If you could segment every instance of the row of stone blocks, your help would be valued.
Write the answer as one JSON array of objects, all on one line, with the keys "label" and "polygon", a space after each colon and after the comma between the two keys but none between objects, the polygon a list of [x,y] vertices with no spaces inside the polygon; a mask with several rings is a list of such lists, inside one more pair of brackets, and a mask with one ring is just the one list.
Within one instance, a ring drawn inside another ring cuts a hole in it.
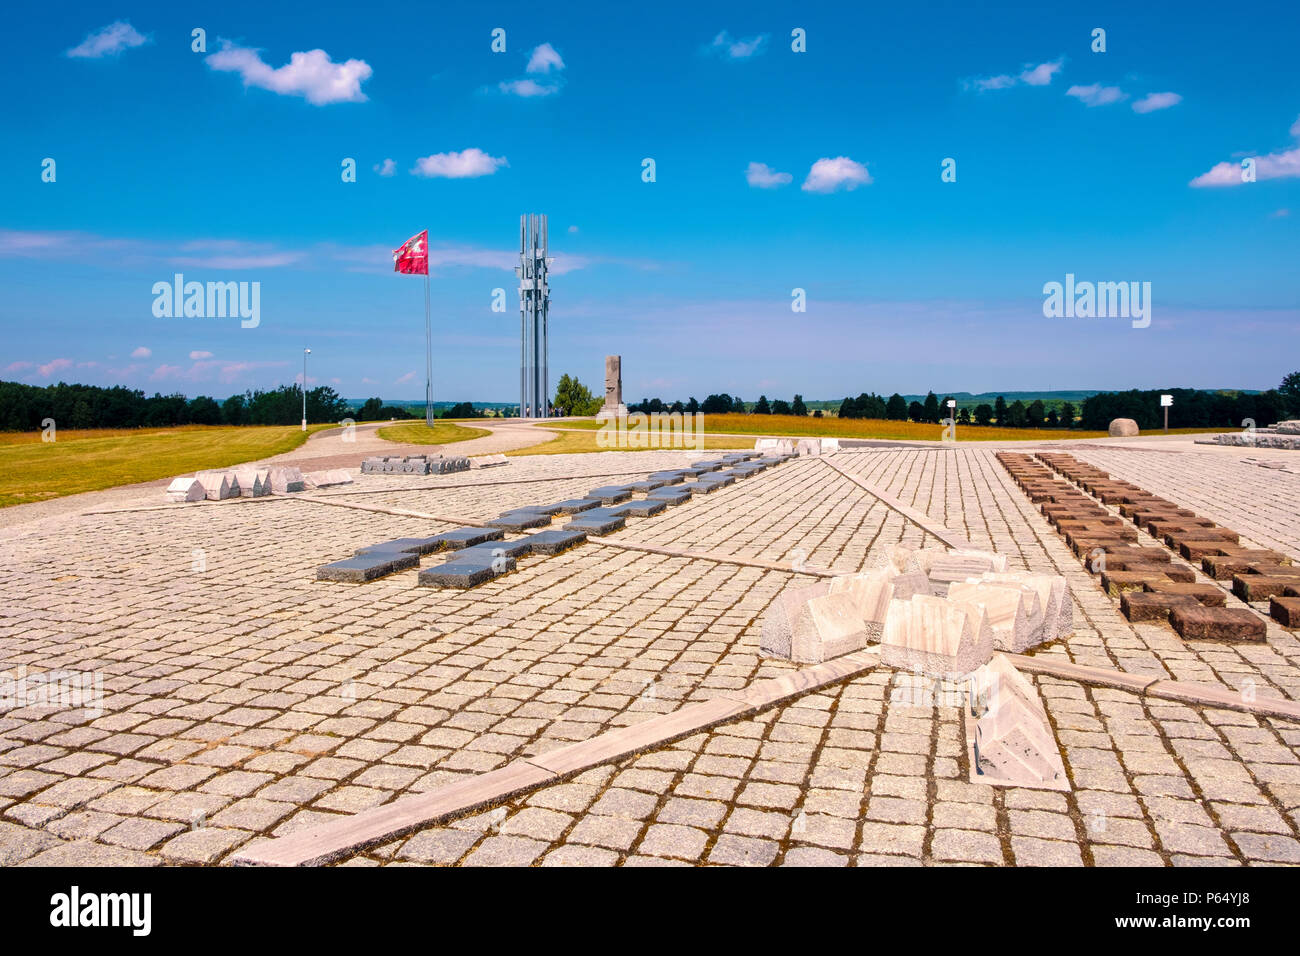
[{"label": "row of stone blocks", "polygon": [[303,475],[297,467],[284,466],[265,469],[242,468],[224,471],[201,472],[193,477],[182,477],[174,479],[165,491],[171,501],[190,502],[205,500],[223,500],[239,497],[260,497],[271,494],[288,494],[314,488],[352,483],[350,473],[344,469],[314,472]]},{"label": "row of stone blocks", "polygon": [[756,441],[755,448],[760,453],[790,456],[816,456],[833,453],[839,451],[839,439],[815,439],[761,438]]},{"label": "row of stone blocks", "polygon": [[882,664],[934,680],[968,685],[967,728],[973,778],[986,783],[1059,789],[1068,787],[1060,754],[1035,689],[998,651],[1018,653],[1069,635],[1073,630],[1073,602],[1063,576],[1007,571],[1005,556],[990,552],[937,549],[914,551],[899,547],[886,567],[787,590],[779,595],[764,620],[760,645],[761,654],[814,664],[876,643]]},{"label": "row of stone blocks", "polygon": [[394,474],[417,475],[444,474],[468,470],[470,466],[470,458],[463,456],[421,456],[368,457],[362,462],[361,469],[362,474]]},{"label": "row of stone blocks", "polygon": [[[462,528],[425,538],[404,538],[360,549],[352,558],[319,567],[317,579],[360,583],[417,566],[420,555],[443,551],[455,552],[445,564],[420,571],[418,582],[421,586],[470,588],[515,569],[517,559],[530,555],[557,553],[586,541],[589,535],[603,536],[623,528],[628,517],[649,517],[689,500],[694,493],[707,493],[785,460],[781,456],[753,461],[754,453],[735,453],[714,461],[698,462],[688,468],[653,473],[645,480],[624,485],[600,486],[581,498],[514,509],[486,522],[487,528]],[[564,527],[537,531],[550,525],[556,515],[573,516]],[[509,542],[503,540],[505,532],[524,533],[525,537]],[[632,501],[633,493],[645,493],[645,498]],[[696,481],[685,485],[687,477]]]},{"label": "row of stone blocks", "polygon": [[[1294,592],[1300,585],[1300,572],[1288,556],[1268,549],[1253,549],[1241,545],[1238,534],[1133,484],[1096,475],[1095,470],[1067,455],[1039,455],[1067,478],[1086,481],[1089,491],[1109,504],[1116,504],[1122,516],[1191,562],[1199,562],[1204,573],[1217,581],[1231,581],[1233,593],[1245,603],[1268,601],[1271,616],[1284,626],[1294,628],[1300,616],[1300,600]],[[1264,623],[1244,609],[1225,608],[1225,594],[1213,585],[1195,584],[1194,572],[1184,581],[1169,573],[1173,565],[1161,567],[1175,582],[1172,586],[1159,578],[1145,581],[1141,575],[1151,576],[1153,568],[1133,569],[1133,577],[1106,584],[1109,591],[1141,589],[1169,597],[1128,599],[1137,616],[1166,616],[1179,632],[1187,639],[1266,640]],[[1222,609],[1212,612],[1194,607],[1189,598],[1204,606]]]},{"label": "row of stone blocks", "polygon": [[[1197,582],[1194,569],[1173,562],[1165,548],[1139,545],[1139,530],[1128,525],[1125,518],[1148,523],[1151,534],[1180,549],[1184,557],[1195,560],[1212,551],[1222,557],[1227,549],[1238,551],[1235,534],[1128,483],[1110,477],[1107,473],[1062,454],[1042,453],[1039,461],[1028,455],[1004,452],[997,456],[1026,494],[1035,502],[1091,573],[1100,575],[1102,588],[1121,602],[1121,610],[1131,621],[1167,620],[1185,640],[1263,641],[1267,633],[1262,620],[1247,609],[1226,607],[1225,593],[1215,585]],[[1112,514],[1089,495],[1120,508],[1121,516]],[[1087,490],[1088,495],[1055,477],[1053,471]]]}]

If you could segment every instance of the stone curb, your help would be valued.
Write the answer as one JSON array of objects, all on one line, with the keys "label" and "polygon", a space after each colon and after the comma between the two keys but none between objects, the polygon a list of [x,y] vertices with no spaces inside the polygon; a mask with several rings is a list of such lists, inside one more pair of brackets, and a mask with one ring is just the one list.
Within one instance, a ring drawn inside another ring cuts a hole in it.
[{"label": "stone curb", "polygon": [[976,545],[957,533],[951,531],[922,512],[908,506],[881,489],[874,486],[847,471],[824,456],[817,456],[819,460],[862,489],[875,497],[888,507],[898,512],[950,547],[963,550],[981,550]]},{"label": "stone curb", "polygon": [[415,831],[502,802],[594,767],[649,750],[873,670],[879,661],[875,653],[857,652],[774,678],[625,727],[533,757],[520,758],[502,768],[459,781],[427,793],[411,795],[373,809],[282,837],[258,841],[242,848],[227,862],[243,866],[320,866]]}]

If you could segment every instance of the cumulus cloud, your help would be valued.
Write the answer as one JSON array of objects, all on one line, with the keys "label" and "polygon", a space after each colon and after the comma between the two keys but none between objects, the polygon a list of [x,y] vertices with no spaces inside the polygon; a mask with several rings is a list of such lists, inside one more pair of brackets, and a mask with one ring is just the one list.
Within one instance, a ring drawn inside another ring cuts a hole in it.
[{"label": "cumulus cloud", "polygon": [[[1300,147],[1253,157],[1256,181],[1300,177]],[[1217,164],[1206,172],[1190,181],[1192,187],[1238,186],[1243,184],[1241,161],[1225,161]],[[1290,127],[1290,134],[1300,140],[1300,118]]]},{"label": "cumulus cloud", "polygon": [[1182,101],[1182,96],[1172,92],[1162,92],[1158,93],[1150,93],[1141,99],[1136,101],[1132,105],[1132,109],[1136,112],[1144,114],[1150,112],[1169,108],[1176,105]]},{"label": "cumulus cloud", "polygon": [[565,69],[565,64],[561,56],[548,41],[534,48],[531,53],[525,72],[546,74],[554,70],[559,71]]},{"label": "cumulus cloud", "polygon": [[719,55],[725,59],[734,60],[746,59],[762,53],[765,49],[770,35],[762,34],[748,38],[738,39],[732,38],[728,31],[722,30],[715,37],[710,44],[705,47],[705,52]]},{"label": "cumulus cloud", "polygon": [[842,156],[834,158],[821,158],[813,164],[807,177],[801,188],[807,192],[830,193],[841,189],[852,190],[861,185],[869,184],[873,181],[865,165]]},{"label": "cumulus cloud", "polygon": [[472,178],[493,174],[500,167],[509,165],[505,157],[493,157],[479,148],[470,148],[459,152],[455,151],[435,154],[418,159],[413,174],[429,178]]},{"label": "cumulus cloud", "polygon": [[1053,77],[1063,69],[1064,57],[1037,64],[1026,64],[1019,74],[1002,74],[993,76],[972,78],[963,81],[963,86],[967,89],[972,89],[978,92],[1006,89],[1022,84],[1032,86],[1045,86],[1050,84]]},{"label": "cumulus cloud", "polygon": [[750,162],[746,169],[746,180],[751,187],[767,189],[776,188],[791,183],[793,178],[791,174],[777,171],[763,163],[755,162]]},{"label": "cumulus cloud", "polygon": [[20,372],[34,367],[34,363],[27,361],[14,361],[4,368],[5,373],[10,374]]},{"label": "cumulus cloud", "polygon": [[120,55],[124,50],[140,46],[146,43],[148,39],[133,28],[127,21],[117,21],[87,35],[81,44],[66,51],[66,56],[72,58],[100,58]]},{"label": "cumulus cloud", "polygon": [[549,96],[559,92],[559,84],[541,84],[531,78],[523,78],[518,80],[504,81],[498,84],[498,88],[505,94],[528,98]]},{"label": "cumulus cloud", "polygon": [[364,102],[368,98],[361,92],[361,84],[371,77],[373,70],[364,60],[352,59],[337,64],[321,49],[293,53],[288,64],[274,69],[263,60],[259,50],[243,47],[222,39],[222,48],[205,59],[208,66],[215,71],[239,73],[245,85],[269,90],[282,95],[301,96],[314,105],[324,105],[340,102]]},{"label": "cumulus cloud", "polygon": [[1075,85],[1066,90],[1066,95],[1077,98],[1090,108],[1110,104],[1121,100],[1128,96],[1118,87],[1110,86],[1108,87],[1096,83],[1088,85]]},{"label": "cumulus cloud", "polygon": [[57,372],[70,367],[74,364],[72,360],[65,358],[56,358],[45,364],[39,366],[37,370],[40,375],[47,378]]},{"label": "cumulus cloud", "polygon": [[525,69],[528,74],[550,77],[548,82],[541,82],[531,77],[527,77],[500,82],[497,87],[502,93],[523,98],[532,98],[549,96],[559,92],[563,82],[561,74],[565,68],[565,64],[561,56],[550,43],[543,43],[532,49]]},{"label": "cumulus cloud", "polygon": [[380,176],[389,177],[395,175],[396,169],[396,164],[394,160],[390,158],[386,158],[381,164],[377,164],[373,168]]},{"label": "cumulus cloud", "polygon": [[134,349],[131,353],[131,358],[142,359],[151,357],[152,353],[149,348],[141,346]]}]

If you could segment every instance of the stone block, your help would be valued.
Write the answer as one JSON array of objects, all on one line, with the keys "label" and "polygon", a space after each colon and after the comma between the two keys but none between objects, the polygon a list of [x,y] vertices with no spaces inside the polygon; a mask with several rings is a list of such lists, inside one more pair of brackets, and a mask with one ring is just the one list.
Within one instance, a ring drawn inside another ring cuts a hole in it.
[{"label": "stone block", "polygon": [[417,567],[419,563],[419,556],[413,553],[401,552],[378,552],[353,557],[321,566],[317,568],[317,580],[351,583],[363,583],[402,570]]},{"label": "stone block", "polygon": [[[1270,614],[1272,618],[1284,627],[1291,629],[1300,628],[1300,596],[1274,596],[1270,597]],[[1288,587],[1288,592],[1297,589]]]},{"label": "stone block", "polygon": [[195,476],[204,489],[207,500],[223,500],[240,496],[238,482],[233,473],[223,472],[205,472]]},{"label": "stone block", "polygon": [[692,489],[688,487],[666,487],[650,493],[647,497],[654,500],[663,501],[672,506],[677,506],[689,501],[692,496]]},{"label": "stone block", "polygon": [[1059,748],[1038,694],[1031,681],[1013,667],[1005,655],[997,654],[973,676],[971,689],[973,725],[971,754],[972,780],[995,785],[1068,790],[1069,786]]},{"label": "stone block", "polygon": [[547,555],[556,554],[585,542],[588,536],[586,532],[566,527],[562,529],[551,529],[530,535],[527,540],[531,547],[532,553]]},{"label": "stone block", "polygon": [[648,498],[642,500],[632,501],[622,504],[610,509],[615,515],[626,517],[636,517],[640,518],[649,517],[663,512],[668,506],[665,500],[653,498]]},{"label": "stone block", "polygon": [[1226,592],[1217,585],[1207,583],[1167,581],[1154,580],[1146,583],[1145,590],[1152,593],[1185,595],[1192,598],[1205,606],[1217,607],[1226,605]]},{"label": "stone block", "polygon": [[432,537],[406,537],[387,541],[357,549],[355,555],[385,553],[409,553],[419,555],[431,553],[439,550],[445,546],[436,535]]},{"label": "stone block", "polygon": [[305,483],[299,468],[291,466],[282,466],[270,468],[270,477],[272,493],[277,494],[287,494],[305,491]]},{"label": "stone block", "polygon": [[1011,572],[990,572],[981,576],[981,580],[999,583],[1014,583],[1027,586],[1037,591],[1043,616],[1043,642],[1050,642],[1071,635],[1073,631],[1073,602],[1069,586],[1063,576],[1030,572],[1015,571]]},{"label": "stone block", "polygon": [[1044,613],[1038,591],[1028,585],[1012,582],[993,582],[980,580],[956,581],[949,587],[948,596],[951,600],[977,604],[983,608],[993,635],[993,645],[996,650],[1014,653],[1021,653],[1043,642],[1045,638]]},{"label": "stone block", "polygon": [[760,653],[765,656],[792,659],[794,633],[801,628],[805,633],[813,627],[807,607],[809,600],[829,594],[830,582],[820,581],[811,585],[801,587],[787,588],[778,594],[764,615],[760,637]]},{"label": "stone block", "polygon": [[249,469],[237,469],[234,473],[239,485],[240,495],[244,497],[260,497],[271,493],[268,485],[269,471],[247,468]]},{"label": "stone block", "polygon": [[531,535],[511,541],[502,540],[487,542],[465,548],[447,556],[447,562],[482,563],[490,563],[494,560],[503,556],[511,558],[525,557],[532,553],[532,540],[536,535]]},{"label": "stone block", "polygon": [[908,601],[894,600],[890,603],[883,638],[879,646],[881,663],[890,667],[935,677],[952,679],[967,674],[989,661],[993,651],[993,635],[984,611],[979,605],[924,595],[913,595]]},{"label": "stone block", "polygon": [[586,497],[599,499],[603,505],[608,506],[627,501],[632,497],[632,491],[628,486],[618,485],[607,485],[591,490]]},{"label": "stone block", "polygon": [[1289,577],[1276,577],[1262,574],[1249,573],[1233,575],[1233,593],[1242,600],[1248,602],[1260,602],[1277,595],[1283,595],[1287,586],[1296,584],[1296,580]]},{"label": "stone block", "polygon": [[806,602],[804,613],[795,616],[791,642],[791,659],[798,663],[818,663],[862,648],[868,643],[868,633],[851,595],[826,593],[812,598]]},{"label": "stone block", "polygon": [[667,484],[667,480],[651,478],[631,483],[627,486],[634,492],[648,493]]},{"label": "stone block", "polygon": [[1109,423],[1108,432],[1111,437],[1134,437],[1139,435],[1139,429],[1135,420],[1127,418],[1116,418]]},{"label": "stone block", "polygon": [[626,523],[626,518],[620,515],[612,514],[609,508],[597,508],[578,515],[569,522],[565,527],[572,530],[581,530],[589,534],[601,536],[614,532],[623,528]]},{"label": "stone block", "polygon": [[165,490],[169,500],[177,502],[194,502],[206,499],[207,492],[202,482],[195,478],[175,478]]},{"label": "stone block", "polygon": [[489,520],[485,523],[491,527],[513,532],[518,532],[533,528],[542,527],[550,524],[552,519],[549,515],[526,509],[505,512],[495,518]]},{"label": "stone block", "polygon": [[490,563],[451,561],[445,564],[424,569],[419,573],[417,585],[425,587],[469,589],[515,569],[516,563],[514,558],[503,556]]},{"label": "stone block", "polygon": [[1148,591],[1128,590],[1123,592],[1120,599],[1122,612],[1127,619],[1132,622],[1152,621],[1156,620],[1167,621],[1172,610],[1177,607],[1188,607],[1199,606],[1199,602],[1193,597],[1175,593],[1167,593]]},{"label": "stone block", "polygon": [[1101,574],[1103,589],[1113,597],[1118,598],[1124,590],[1144,590],[1146,582],[1158,580],[1170,581],[1171,580],[1164,572],[1156,573],[1144,571],[1135,572],[1129,571],[1113,571],[1108,569]]},{"label": "stone block", "polygon": [[593,498],[580,498],[576,499],[568,499],[557,503],[556,507],[558,507],[560,513],[567,514],[576,514],[590,510],[601,506],[601,499]]},{"label": "stone block", "polygon": [[895,596],[894,582],[899,575],[892,568],[875,570],[831,579],[828,594],[847,594],[855,606],[858,617],[862,620],[868,643],[878,642],[883,636],[884,627],[891,601]]},{"label": "stone block", "polygon": [[1171,610],[1170,621],[1174,628],[1184,640],[1228,641],[1235,642],[1263,642],[1267,639],[1265,621],[1251,611],[1243,608],[1209,607],[1199,605],[1195,607],[1176,607]]}]

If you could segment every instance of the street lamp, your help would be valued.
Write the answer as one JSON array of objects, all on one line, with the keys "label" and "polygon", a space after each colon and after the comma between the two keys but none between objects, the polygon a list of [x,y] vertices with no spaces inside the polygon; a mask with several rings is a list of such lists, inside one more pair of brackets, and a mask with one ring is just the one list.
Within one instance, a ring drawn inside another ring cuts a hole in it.
[{"label": "street lamp", "polygon": [[302,417],[301,430],[305,432],[307,428],[306,397],[307,367],[307,357],[311,352],[310,348],[304,348],[304,367],[302,387],[303,402],[302,407]]}]

